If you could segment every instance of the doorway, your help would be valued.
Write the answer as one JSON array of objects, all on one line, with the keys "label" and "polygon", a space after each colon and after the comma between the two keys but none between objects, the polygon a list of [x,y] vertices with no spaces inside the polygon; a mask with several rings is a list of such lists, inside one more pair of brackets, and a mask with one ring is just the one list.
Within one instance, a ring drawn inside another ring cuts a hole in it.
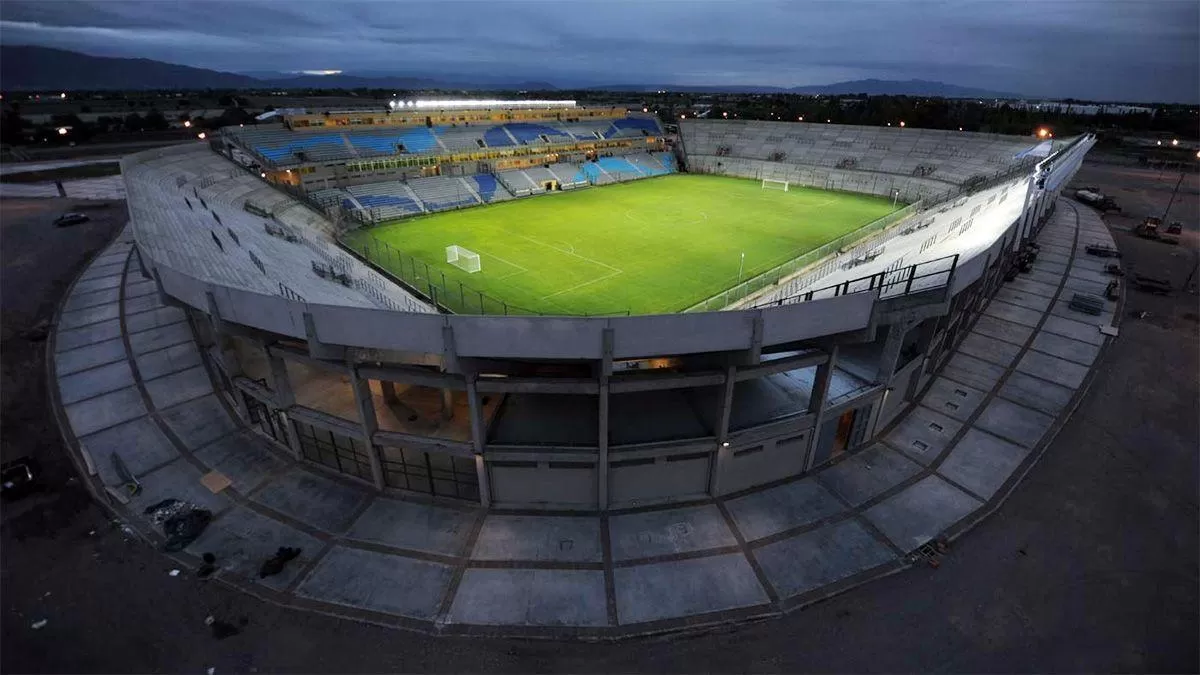
[{"label": "doorway", "polygon": [[856,416],[857,410],[852,409],[843,413],[838,419],[830,454],[830,458],[835,458],[847,450],[850,445],[850,441]]}]

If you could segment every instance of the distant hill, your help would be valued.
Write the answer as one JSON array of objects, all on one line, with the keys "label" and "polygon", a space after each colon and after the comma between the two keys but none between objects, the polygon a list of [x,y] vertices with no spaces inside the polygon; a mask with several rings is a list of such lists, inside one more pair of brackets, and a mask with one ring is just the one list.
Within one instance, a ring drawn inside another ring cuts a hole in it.
[{"label": "distant hill", "polygon": [[[368,71],[358,74],[316,75],[270,72],[230,73],[142,59],[102,57],[66,50],[34,46],[0,46],[0,85],[9,90],[98,89],[206,89],[270,88],[291,89],[320,88],[389,88],[413,90],[432,89],[552,91],[560,87],[544,81],[525,81],[494,76],[441,75],[433,78]],[[823,85],[788,88],[751,85],[684,86],[664,84],[623,84],[582,88],[595,91],[646,92],[661,90],[700,92],[901,95],[957,98],[1021,98],[1017,94],[984,90],[925,80],[898,81],[868,79]]]},{"label": "distant hill", "polygon": [[152,89],[195,88],[239,88],[262,86],[262,82],[247,76],[167,63],[146,59],[116,58],[92,56],[72,51],[34,46],[0,46],[0,83],[6,90],[57,89]]},{"label": "distant hill", "polygon": [[967,87],[939,82],[913,79],[902,81],[871,79],[866,79],[822,85],[797,87],[788,90],[794,93],[836,95],[858,94],[879,95],[934,96],[945,98],[988,98],[1015,99],[1024,98],[1020,94]]},{"label": "distant hill", "polygon": [[362,76],[346,73],[335,75],[316,75],[258,72],[253,75],[224,72],[142,59],[102,57],[66,50],[34,46],[0,46],[0,85],[9,90],[148,89],[332,88],[473,89],[552,90],[555,86],[546,82],[503,81],[492,78],[480,78],[476,81],[463,77],[444,77],[438,79],[370,73]]},{"label": "distant hill", "polygon": [[1023,97],[1019,94],[966,87],[934,81],[918,80],[895,81],[891,80],[866,79],[822,85],[814,85],[789,88],[773,86],[745,85],[693,85],[685,86],[665,84],[630,84],[587,87],[586,89],[598,91],[623,91],[645,93],[661,90],[680,92],[713,92],[755,94],[773,94],[790,93],[816,95],[851,95],[855,94],[905,96],[931,96],[947,98],[994,98],[1015,99]]}]

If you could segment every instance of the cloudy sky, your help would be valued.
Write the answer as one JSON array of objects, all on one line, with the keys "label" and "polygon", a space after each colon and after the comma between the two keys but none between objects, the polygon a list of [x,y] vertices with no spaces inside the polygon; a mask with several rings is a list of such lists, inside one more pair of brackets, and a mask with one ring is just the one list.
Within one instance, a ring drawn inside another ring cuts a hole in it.
[{"label": "cloudy sky", "polygon": [[402,0],[371,2],[295,0],[92,2],[5,0],[0,6],[0,43],[63,47],[97,55],[141,57],[234,72],[318,70],[377,71],[410,75],[513,76],[561,85],[628,83],[806,85],[865,78],[933,80],[1035,96],[1197,102],[1200,98],[1200,3],[1195,0],[951,0],[947,1],[763,0]]}]

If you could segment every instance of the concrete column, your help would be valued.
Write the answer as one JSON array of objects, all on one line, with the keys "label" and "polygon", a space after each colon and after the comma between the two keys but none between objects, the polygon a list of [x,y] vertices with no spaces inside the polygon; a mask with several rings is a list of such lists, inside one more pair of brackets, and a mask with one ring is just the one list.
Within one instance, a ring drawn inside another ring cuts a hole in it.
[{"label": "concrete column", "polygon": [[453,390],[444,387],[441,391],[441,395],[442,409],[441,414],[443,420],[450,420],[453,415]]},{"label": "concrete column", "polygon": [[476,386],[476,376],[472,373],[467,376],[466,383],[470,424],[480,497],[481,506],[489,507],[491,503],[490,486],[484,460],[485,442],[481,407]]},{"label": "concrete column", "polygon": [[597,495],[598,509],[603,510],[607,509],[609,492],[608,487],[609,411],[609,381],[607,376],[601,375],[599,382],[599,405],[597,479]]},{"label": "concrete column", "polygon": [[377,489],[381,490],[385,488],[384,472],[377,448],[371,440],[378,426],[369,380],[360,378],[355,370],[351,368],[350,373],[351,386],[359,416],[359,422],[366,440],[373,481]]},{"label": "concrete column", "polygon": [[827,406],[826,402],[840,347],[836,345],[829,351],[829,359],[817,367],[814,383],[809,404],[809,412],[815,415],[813,429],[811,434],[808,457],[806,461],[806,470],[810,468],[815,455],[820,437],[821,427],[824,422],[824,413]]},{"label": "concrete column", "polygon": [[398,395],[397,395],[394,382],[385,380],[380,380],[380,386],[383,398],[388,404],[393,404],[398,402]]},{"label": "concrete column", "polygon": [[269,354],[270,373],[276,401],[280,408],[287,408],[295,404],[295,398],[284,359],[280,356],[273,354]]},{"label": "concrete column", "polygon": [[729,421],[736,380],[736,368],[731,366],[726,369],[726,374],[723,393],[719,403],[716,434],[717,450],[710,477],[710,494],[716,497],[719,493],[721,476],[727,467],[731,452],[727,441]]},{"label": "concrete column", "polygon": [[[893,377],[900,352],[902,348],[905,336],[912,325],[911,321],[887,325],[887,334],[877,367],[875,384],[887,384]],[[818,377],[821,370],[818,369]]]}]

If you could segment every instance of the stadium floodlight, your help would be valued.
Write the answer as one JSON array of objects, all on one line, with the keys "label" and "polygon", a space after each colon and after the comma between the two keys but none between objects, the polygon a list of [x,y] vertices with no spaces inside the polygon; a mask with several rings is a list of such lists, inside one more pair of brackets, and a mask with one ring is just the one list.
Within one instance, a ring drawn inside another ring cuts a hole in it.
[{"label": "stadium floodlight", "polygon": [[463,99],[449,99],[441,100],[389,101],[389,108],[394,102],[396,107],[408,107],[420,109],[460,109],[483,108],[547,108],[576,107],[576,100],[503,100],[483,99],[479,100]]},{"label": "stadium floodlight", "polygon": [[781,190],[785,192],[789,191],[789,182],[785,180],[763,179],[761,189],[765,190],[770,189],[777,190]]},{"label": "stadium floodlight", "polygon": [[447,263],[459,268],[469,273],[475,273],[481,271],[481,263],[479,255],[469,250],[457,245],[446,246]]}]

